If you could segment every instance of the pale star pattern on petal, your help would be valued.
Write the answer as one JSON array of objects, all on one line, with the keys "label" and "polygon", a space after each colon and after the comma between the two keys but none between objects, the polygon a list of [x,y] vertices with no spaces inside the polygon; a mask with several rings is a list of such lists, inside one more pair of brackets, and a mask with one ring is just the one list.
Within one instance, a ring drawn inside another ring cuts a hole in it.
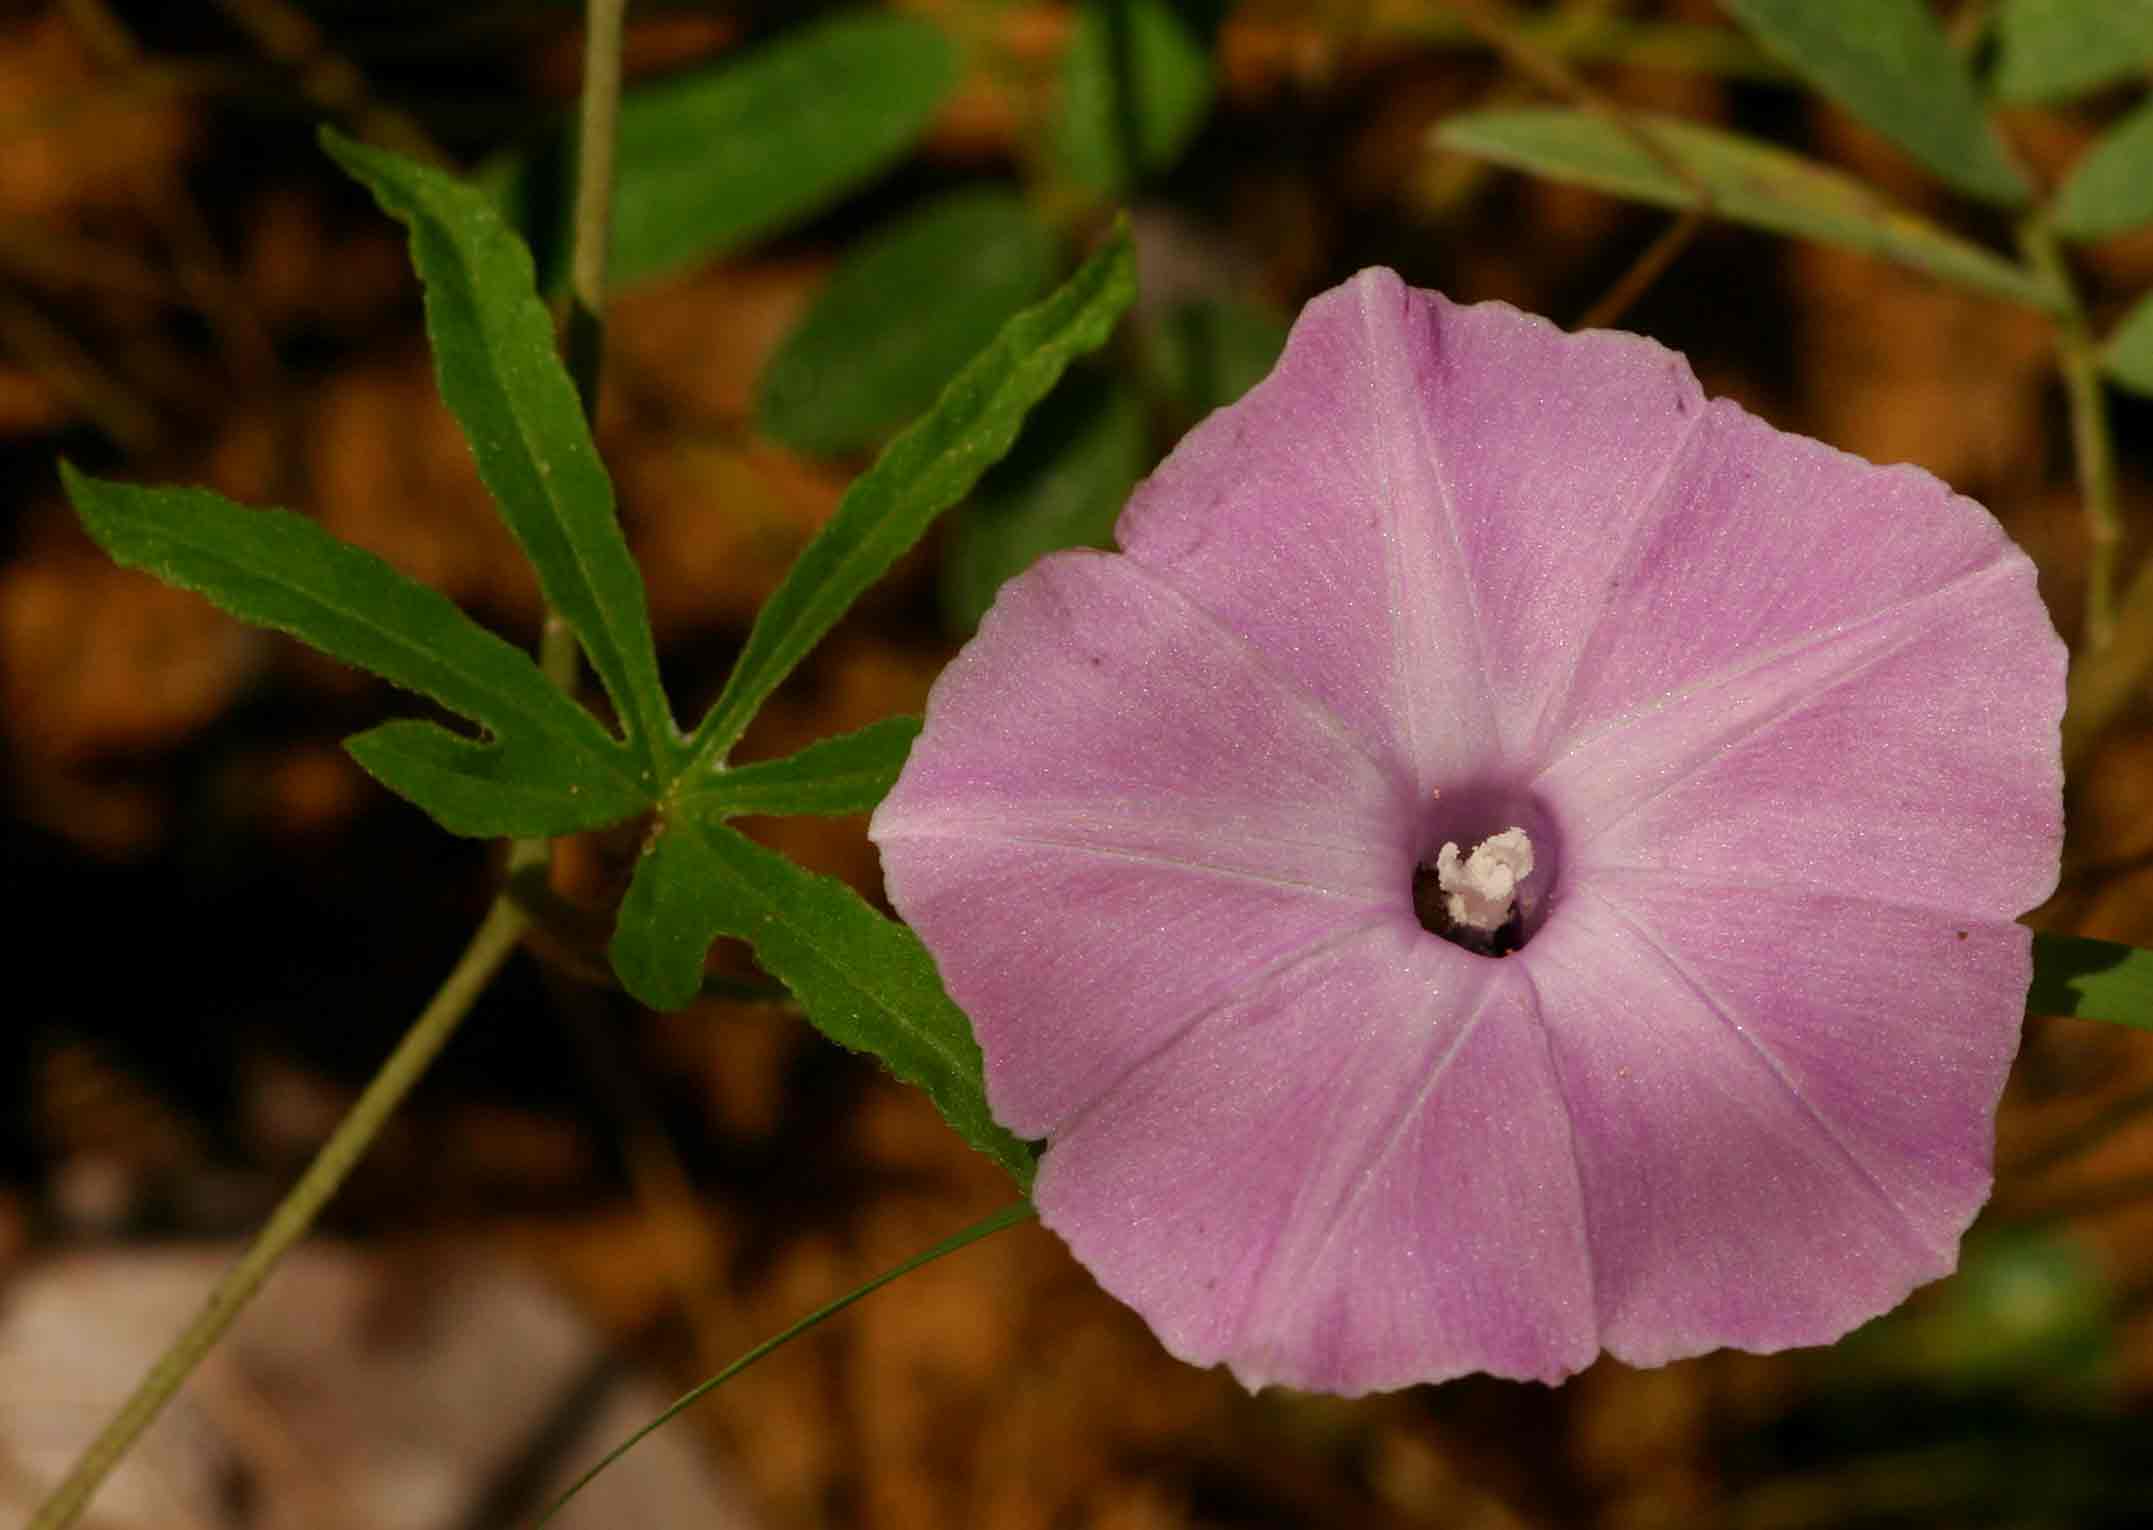
[{"label": "pale star pattern on petal", "polygon": [[[2033,569],[1985,510],[1913,467],[1879,468],[1704,398],[1683,358],[1643,338],[1569,334],[1498,303],[1462,307],[1374,270],[1312,301],[1270,378],[1193,430],[1130,501],[1113,554],[1061,553],[1013,581],[934,690],[911,762],[872,822],[894,906],[919,932],[979,1036],[996,1117],[1048,1146],[1033,1193],[1044,1222],[1181,1357],[1242,1379],[1352,1394],[1476,1372],[1557,1381],[1606,1352],[1633,1363],[1830,1341],[1954,1266],[1960,1236],[1988,1194],[1995,1105],[2018,1040],[2031,937],[2015,920],[2053,887],[2061,841],[2062,651],[2035,592]],[[1432,879],[1461,935],[1516,934],[1471,950],[1416,913],[1416,882]]]}]

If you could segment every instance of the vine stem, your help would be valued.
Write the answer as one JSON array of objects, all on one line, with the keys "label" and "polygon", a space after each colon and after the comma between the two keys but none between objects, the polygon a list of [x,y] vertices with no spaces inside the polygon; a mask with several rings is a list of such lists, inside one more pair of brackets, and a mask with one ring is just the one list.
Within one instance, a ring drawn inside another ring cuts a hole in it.
[{"label": "vine stem", "polygon": [[2153,659],[2153,560],[2141,567],[2119,599],[2116,593],[2123,530],[2116,490],[2113,437],[2100,375],[2100,352],[2056,236],[2043,215],[2036,213],[2021,225],[2018,237],[2030,265],[2056,294],[2056,351],[2068,402],[2074,457],[2089,544],[2083,633],[2069,673],[2067,706],[2063,726],[2063,756],[2067,773],[2075,770],[2140,688],[2149,659]]},{"label": "vine stem", "polygon": [[[304,1238],[393,1114],[446,1045],[479,996],[518,947],[531,922],[504,886],[440,988],[250,1244],[214,1287],[203,1308],[156,1362],[32,1516],[24,1530],[66,1530],[77,1523],[106,1479],[267,1281],[284,1256]],[[566,348],[568,365],[587,415],[596,418],[606,253],[608,243],[625,0],[591,0],[586,19],[586,63],[574,235],[574,288]],[[556,612],[548,610],[540,646],[541,667],[555,683],[572,690],[579,665],[575,638]],[[550,853],[547,840],[515,840],[509,851],[509,875],[541,873]]]},{"label": "vine stem", "polygon": [[[602,370],[608,257],[610,248],[624,21],[628,0],[590,0],[587,6],[568,309],[561,340],[565,363],[594,434],[597,424]],[[573,633],[558,611],[548,607],[541,631],[538,659],[542,672],[564,691],[574,693],[579,677],[579,649]],[[544,865],[551,855],[545,841],[518,841],[510,848],[510,875]]]},{"label": "vine stem", "polygon": [[588,0],[570,275],[570,304],[564,344],[565,360],[588,419],[595,425],[597,419],[617,139],[624,21],[627,0]]},{"label": "vine stem", "polygon": [[2071,665],[2063,730],[2063,756],[2067,773],[2076,773],[2106,730],[2141,691],[2148,661],[2153,659],[2153,561],[2146,562],[2135,575],[2118,606],[2109,643],[2099,648],[2084,644]]},{"label": "vine stem", "polygon": [[1580,330],[1609,327],[1617,323],[1686,250],[1704,226],[1704,213],[1694,206],[1681,212],[1635,259],[1627,269],[1579,319],[1573,328]]},{"label": "vine stem", "polygon": [[1692,168],[1619,101],[1587,82],[1561,58],[1541,47],[1526,34],[1507,5],[1493,0],[1438,0],[1445,11],[1503,57],[1513,68],[1551,92],[1597,115],[1691,193],[1693,210],[1709,215],[1714,201],[1710,189]]},{"label": "vine stem", "polygon": [[[1603,327],[1615,323],[1685,251],[1715,207],[1712,191],[1692,168],[1619,101],[1586,82],[1564,59],[1528,34],[1521,19],[1495,0],[1438,0],[1446,13],[1459,25],[1498,52],[1515,69],[1553,93],[1600,117],[1685,188],[1693,200],[1586,312],[1575,328]],[[1592,18],[1579,17],[1580,27]]]},{"label": "vine stem", "polygon": [[2115,491],[2113,448],[2099,372],[2099,352],[2055,235],[2044,217],[2037,214],[2022,226],[2019,238],[2032,266],[2062,303],[2056,317],[2058,359],[2068,398],[2074,454],[2090,542],[2082,650],[2090,655],[2106,648],[2114,641],[2116,617],[2115,583],[2122,533]]},{"label": "vine stem", "polygon": [[283,1257],[306,1233],[370,1146],[380,1129],[445,1045],[472,1004],[516,948],[528,920],[505,896],[497,898],[447,979],[242,1255],[222,1276],[197,1316],[158,1360],[33,1516],[24,1530],[63,1530],[74,1525],[108,1475],[257,1293]]}]

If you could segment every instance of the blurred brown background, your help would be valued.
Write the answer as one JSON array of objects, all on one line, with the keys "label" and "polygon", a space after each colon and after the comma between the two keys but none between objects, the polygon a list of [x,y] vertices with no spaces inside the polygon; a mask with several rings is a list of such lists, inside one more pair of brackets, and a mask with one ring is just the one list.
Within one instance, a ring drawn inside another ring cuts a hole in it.
[{"label": "blurred brown background", "polygon": [[[0,4],[0,839],[12,984],[0,1014],[0,1490],[55,1468],[137,1364],[188,1311],[166,1292],[175,1247],[207,1269],[267,1211],[438,981],[493,889],[495,850],[449,839],[363,776],[337,741],[408,704],[378,685],[101,559],[57,493],[54,461],[298,508],[528,641],[537,597],[435,392],[400,234],[314,148],[314,121],[472,165],[570,98],[577,65],[573,6],[224,0],[189,5]],[[1958,1277],[1838,1350],[1766,1359],[1728,1354],[1645,1374],[1604,1363],[1559,1391],[1480,1380],[1357,1402],[1265,1394],[1177,1365],[1035,1225],[1012,1231],[903,1281],[724,1389],[666,1435],[696,1463],[626,1523],[748,1522],[771,1526],[1600,1526],[2148,1522],[2153,1342],[2153,1037],[2036,1019],[2006,1104],[1998,1194]],[[232,1384],[196,1409],[231,1463],[195,1520],[175,1484],[125,1524],[514,1524],[562,1468],[584,1465],[631,1368],[660,1400],[827,1298],[995,1208],[1010,1191],[914,1098],[766,1002],[648,1015],[559,950],[512,966],[329,1214],[328,1299],[272,1300]],[[1191,154],[1137,209],[1147,273],[1293,305],[1364,264],[1574,322],[1665,225],[1663,216],[1432,153],[1426,131],[1449,112],[1535,93],[1471,41],[1430,37],[1436,4],[1283,0],[1234,6],[1220,35],[1220,99]],[[698,715],[763,597],[833,506],[854,464],[806,462],[757,437],[750,400],[758,367],[850,240],[929,188],[1023,169],[1070,17],[1055,5],[915,0],[982,49],[921,155],[836,211],[743,259],[633,292],[613,312],[602,432],[680,712]],[[1714,226],[1623,320],[1689,353],[1708,390],[1876,461],[1913,460],[1990,505],[2036,558],[2061,631],[2075,635],[2084,541],[2047,321],[1862,258]],[[930,548],[867,599],[757,725],[755,755],[918,707],[947,655]],[[2008,233],[1846,117],[1767,79],[1593,61],[1589,77],[1624,101],[1733,125],[1852,168],[1938,220],[2006,246]],[[2118,728],[2074,787],[2072,851],[2046,926],[2153,944],[2153,719]],[[367,1517],[387,1457],[360,1443],[411,1398],[448,1388],[502,1423],[414,1518]],[[795,20],[790,5],[642,6],[631,12],[631,71],[646,76],[719,57]],[[501,1304],[442,1304],[488,1280],[543,1305],[569,1359],[541,1366],[512,1327],[446,1380],[447,1339]],[[2131,95],[2009,118],[2016,149],[2051,181]],[[858,820],[760,826],[787,851],[873,891],[877,867]],[[2132,560],[2149,544],[2153,404],[2113,398]],[[2081,268],[2104,319],[2153,282],[2153,232],[2091,248]],[[633,841],[571,846],[563,887],[600,898]],[[1561,8],[1715,24],[1710,0]],[[29,1292],[60,1338],[40,1350],[3,1337]],[[332,1429],[286,1403],[319,1393],[345,1400]],[[393,1360],[396,1386],[340,1380]]]}]

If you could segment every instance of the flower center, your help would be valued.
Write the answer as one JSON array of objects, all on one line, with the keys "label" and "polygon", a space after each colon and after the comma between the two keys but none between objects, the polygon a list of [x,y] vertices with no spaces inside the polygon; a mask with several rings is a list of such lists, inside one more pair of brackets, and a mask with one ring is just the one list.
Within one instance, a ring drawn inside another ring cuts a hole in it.
[{"label": "flower center", "polygon": [[1524,828],[1514,826],[1488,837],[1462,856],[1455,840],[1442,843],[1432,866],[1424,863],[1416,868],[1413,885],[1415,911],[1423,927],[1478,954],[1504,957],[1524,944],[1527,894],[1524,885],[1535,867],[1532,842]]}]

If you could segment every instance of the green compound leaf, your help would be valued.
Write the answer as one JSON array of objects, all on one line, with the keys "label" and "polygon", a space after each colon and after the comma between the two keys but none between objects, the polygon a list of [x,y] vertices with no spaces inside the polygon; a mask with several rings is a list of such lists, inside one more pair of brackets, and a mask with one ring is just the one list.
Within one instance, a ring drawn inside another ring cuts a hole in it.
[{"label": "green compound leaf", "polygon": [[1063,69],[1053,145],[1063,170],[1076,184],[1106,199],[1121,199],[1143,177],[1171,167],[1201,125],[1211,105],[1214,89],[1209,38],[1173,0],[1084,0]]},{"label": "green compound leaf", "polygon": [[1722,8],[1819,90],[1901,146],[1946,181],[1975,197],[2009,206],[2023,205],[2030,197],[2026,181],[2005,157],[1963,56],[1951,46],[1927,0],[1720,0]]},{"label": "green compound leaf", "polygon": [[545,598],[575,632],[655,782],[676,736],[660,682],[643,583],[618,525],[610,480],[595,448],[574,388],[557,354],[552,320],[537,296],[530,254],[483,194],[462,181],[323,130],[323,145],[409,232],[413,262],[424,284],[426,317],[442,396],[462,426],[484,482],[537,573]]},{"label": "green compound leaf", "polygon": [[[1708,212],[1779,234],[1834,244],[1890,259],[1960,287],[2054,312],[2058,297],[2027,271],[1994,253],[1949,234],[1844,173],[1764,143],[1666,116],[1642,116],[1636,120],[1709,194]],[[1437,131],[1438,144],[1518,169],[1670,208],[1694,208],[1701,200],[1688,184],[1597,114],[1571,109],[1525,109],[1473,114],[1450,119]]]},{"label": "green compound leaf", "polygon": [[2026,1008],[2030,1013],[2090,1019],[2153,1030],[2153,952],[2103,940],[2036,932],[2034,940],[2034,974]]},{"label": "green compound leaf", "polygon": [[2057,232],[2074,239],[2097,239],[2153,223],[2153,102],[2147,102],[2117,123],[2081,159],[2058,193],[2051,217]]},{"label": "green compound leaf", "polygon": [[1108,546],[1122,506],[1151,461],[1150,439],[1142,400],[1126,383],[1094,376],[1072,376],[1035,413],[1012,453],[990,471],[959,512],[945,551],[941,588],[943,612],[953,630],[968,632],[975,628],[1004,582],[1049,553],[1074,546]]},{"label": "green compound leaf", "polygon": [[878,1057],[898,1078],[921,1087],[959,1134],[1028,1187],[1033,1167],[1030,1149],[995,1123],[987,1110],[980,1053],[965,1017],[944,994],[929,954],[911,932],[877,912],[845,884],[807,871],[693,809],[673,813],[646,849],[622,907],[610,954],[616,971],[632,995],[657,1009],[681,1008],[696,996],[707,948],[720,935],[746,940],[763,967],[793,990],[812,1024],[840,1045]]},{"label": "green compound leaf", "polygon": [[2153,293],[2140,299],[2115,329],[2105,346],[2102,359],[2103,368],[2117,384],[2138,393],[2153,397]]},{"label": "green compound leaf", "polygon": [[958,52],[944,32],[925,20],[880,12],[852,12],[798,30],[718,67],[626,91],[620,113],[610,281],[624,285],[718,258],[818,213],[893,165],[917,142],[959,78]]},{"label": "green compound leaf", "polygon": [[1124,223],[1074,276],[1045,301],[1011,319],[992,343],[951,382],[931,413],[898,437],[849,489],[834,516],[807,548],[759,614],[725,687],[694,735],[688,772],[709,770],[727,755],[763,702],[868,586],[919,539],[935,516],[969,492],[984,470],[1007,452],[1029,410],[1049,392],[1072,360],[1102,344],[1135,295],[1134,256]]},{"label": "green compound leaf", "polygon": [[1995,20],[2000,59],[1993,84],[1998,97],[2013,102],[2050,102],[2081,95],[2145,71],[2153,62],[2153,0],[2005,0]]},{"label": "green compound leaf", "polygon": [[700,815],[719,818],[749,815],[839,815],[872,811],[894,785],[921,727],[919,718],[900,715],[856,731],[820,741],[784,758],[725,768],[677,797]]},{"label": "green compound leaf", "polygon": [[946,195],[873,236],[842,264],[804,317],[774,353],[757,383],[757,415],[764,433],[802,452],[831,456],[870,446],[928,409],[949,380],[991,340],[1008,319],[1050,289],[1059,263],[1056,238],[1011,191],[972,189]]},{"label": "green compound leaf", "polygon": [[589,714],[548,682],[524,653],[479,626],[442,595],[291,512],[244,508],[206,490],[138,487],[95,479],[62,465],[63,484],[90,534],[114,560],[203,595],[237,618],[285,632],[481,724],[491,737],[482,742],[459,737],[431,723],[396,722],[358,736],[347,745],[362,765],[455,833],[474,836],[554,835],[623,821],[651,805],[631,753]]}]

